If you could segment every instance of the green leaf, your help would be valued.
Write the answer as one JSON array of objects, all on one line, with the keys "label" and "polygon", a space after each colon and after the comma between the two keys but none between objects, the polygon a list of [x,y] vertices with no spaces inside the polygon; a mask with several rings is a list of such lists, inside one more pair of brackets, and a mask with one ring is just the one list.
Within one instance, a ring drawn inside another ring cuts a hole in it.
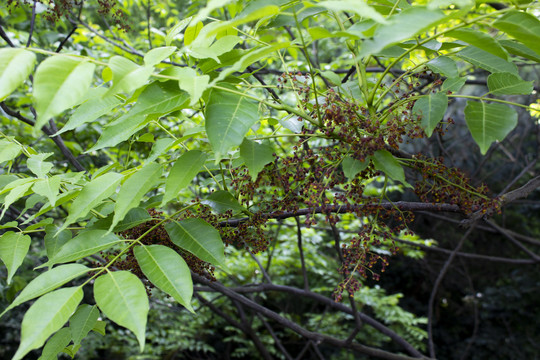
[{"label": "green leaf", "polygon": [[202,260],[213,264],[225,267],[224,248],[223,242],[217,230],[203,220],[196,218],[191,218],[180,221],[174,221],[166,224],[165,228],[172,242],[181,248],[190,252]]},{"label": "green leaf", "polygon": [[259,173],[264,167],[267,164],[274,161],[273,151],[272,147],[264,143],[260,144],[254,141],[245,138],[240,147],[240,156],[244,159],[245,163],[249,170],[252,179],[254,182]]},{"label": "green leaf", "polygon": [[62,351],[73,359],[78,351],[80,349],[81,345],[76,345],[73,344],[66,346]]},{"label": "green leaf", "polygon": [[89,88],[93,79],[95,65],[80,58],[59,55],[50,57],[43,61],[37,68],[34,78],[34,88],[33,93],[36,104],[37,120],[35,124],[35,129],[39,129],[46,124],[49,119],[76,105],[83,99]]},{"label": "green leaf", "polygon": [[242,143],[245,136],[251,127],[259,120],[258,105],[254,102],[240,95],[221,90],[212,90],[206,109],[206,121],[205,125],[208,137],[216,156],[216,162],[226,155],[228,151]]},{"label": "green leaf", "polygon": [[114,193],[123,176],[117,173],[110,172],[93,179],[88,183],[84,187],[80,193],[75,199],[69,209],[69,214],[59,231],[63,230],[80,218],[86,216],[87,213],[101,203],[105,199]]},{"label": "green leaf", "polygon": [[479,145],[482,155],[486,153],[492,143],[497,140],[502,141],[517,124],[517,112],[512,108],[505,105],[497,104],[489,104],[482,102],[478,102],[468,101],[464,111],[468,128],[475,141]]},{"label": "green leaf", "polygon": [[210,58],[220,63],[218,56],[230,51],[242,40],[240,37],[232,35],[228,35],[221,38],[216,41],[209,47],[205,46],[192,46],[187,49],[187,53],[192,57],[199,59],[203,59]]},{"label": "green leaf", "polygon": [[459,91],[465,84],[466,82],[466,78],[464,77],[462,78],[459,77],[455,78],[447,78],[444,82],[441,88],[441,92],[445,92],[450,91],[454,93]]},{"label": "green leaf", "polygon": [[0,229],[15,228],[18,226],[18,222],[16,221],[12,221],[2,224],[0,224]]},{"label": "green leaf", "polygon": [[386,24],[387,20],[379,13],[372,7],[368,5],[365,1],[361,0],[336,0],[332,1],[323,1],[317,4],[317,6],[321,6],[330,10],[335,11],[345,11],[349,13],[355,13],[362,18],[366,18],[371,19],[377,22],[382,24]]},{"label": "green leaf", "polygon": [[123,93],[130,93],[134,90],[144,85],[147,81],[152,73],[153,69],[151,66],[140,66],[122,56],[113,56],[109,61],[109,67],[113,74],[113,79],[112,77],[113,84],[106,95],[111,95],[122,92]]},{"label": "green leaf", "polygon": [[71,317],[69,322],[71,330],[71,336],[70,340],[73,339],[74,346],[80,344],[82,340],[94,327],[98,320],[100,313],[96,306],[92,306],[87,304],[84,304],[79,306],[75,313]]},{"label": "green leaf", "polygon": [[149,304],[144,285],[141,282],[135,275],[127,271],[115,271],[117,272],[108,273],[96,279],[94,286],[94,296],[96,303],[102,312],[110,319],[119,325],[128,329],[135,334],[139,343],[141,352],[143,351],[145,342],[145,330],[149,308]]},{"label": "green leaf", "polygon": [[193,285],[189,268],[181,256],[172,249],[162,245],[143,246],[134,247],[134,253],[138,263],[142,271],[148,279],[157,287],[174,298],[179,303],[185,307],[191,312],[194,313],[193,309],[190,303],[193,292]]},{"label": "green leaf", "polygon": [[505,32],[509,35],[515,38],[540,55],[540,20],[535,16],[531,14],[519,11],[512,11],[505,14],[492,24],[495,27]]},{"label": "green leaf", "polygon": [[451,5],[456,5],[460,7],[461,8],[467,8],[471,7],[475,4],[475,0],[431,0],[428,4],[428,8],[432,9],[439,8],[439,7],[446,8],[450,6]]},{"label": "green leaf", "polygon": [[191,21],[190,23],[195,25],[188,26],[185,31],[184,36],[184,45],[187,46],[191,44],[193,42],[200,32],[202,30],[203,26],[202,22],[198,21]]},{"label": "green leaf", "polygon": [[239,204],[237,200],[229,191],[223,190],[218,190],[209,195],[205,200],[201,201],[202,204],[208,205],[215,211],[219,213],[223,213],[228,210],[239,211],[245,211],[245,208]]},{"label": "green leaf", "polygon": [[531,94],[534,88],[533,81],[523,81],[520,77],[510,73],[495,73],[490,75],[487,79],[487,83],[490,93],[497,95],[526,95]]},{"label": "green leaf", "polygon": [[505,49],[494,39],[486,33],[468,28],[459,28],[446,33],[445,36],[456,38],[485,51],[506,60],[508,59],[508,55]]},{"label": "green leaf", "polygon": [[[260,48],[254,49],[242,55],[239,59],[235,58],[232,66],[226,68],[221,71],[219,76],[212,81],[211,86],[212,86],[227,78],[230,75],[236,72],[242,72],[249,66],[256,62],[264,59],[268,60],[271,54],[281,49],[285,48],[289,48],[295,46],[290,42],[279,42],[279,43],[267,45]],[[210,71],[212,68],[206,70]]]},{"label": "green leaf", "polygon": [[[62,129],[55,134],[58,135],[70,130],[74,129],[86,123],[94,121],[100,117],[111,113],[111,111],[122,103],[122,102],[117,96],[99,96],[90,99],[79,106],[74,112]],[[108,90],[104,88],[99,88],[99,93],[102,95]]]},{"label": "green leaf", "polygon": [[510,53],[536,62],[540,62],[540,55],[524,45],[515,41],[507,40],[499,40],[499,43]]},{"label": "green leaf", "polygon": [[65,265],[61,265],[39,275],[28,284],[8,307],[0,314],[0,317],[4,315],[9,310],[25,302],[50,292],[76,278],[88,273],[91,269],[81,264],[67,264]]},{"label": "green leaf", "polygon": [[149,163],[141,169],[137,171],[128,178],[121,187],[117,197],[114,212],[115,212],[113,220],[109,230],[112,231],[117,224],[123,219],[130,209],[137,207],[145,194],[158,182],[162,172],[162,166],[156,163]]},{"label": "green leaf", "polygon": [[167,177],[165,184],[165,191],[162,202],[162,207],[177,196],[180,191],[190,183],[204,165],[206,158],[206,154],[198,150],[191,150],[183,154],[176,160]]},{"label": "green leaf", "polygon": [[145,161],[145,163],[149,163],[154,161],[161,155],[170,148],[175,141],[174,139],[170,138],[159,138],[161,139],[157,139],[155,143],[153,144],[152,149],[149,156],[148,157]]},{"label": "green leaf", "polygon": [[72,234],[70,230],[63,230],[58,233],[59,227],[53,225],[49,225],[45,227],[46,234],[44,240],[46,252],[49,259],[53,258],[58,252],[63,245],[72,239]]},{"label": "green leaf", "polygon": [[8,269],[7,284],[9,285],[14,274],[18,268],[19,268],[28,252],[31,242],[30,236],[19,232],[8,231],[0,236],[0,258]]},{"label": "green leaf", "polygon": [[391,45],[398,43],[421,34],[425,31],[430,29],[442,22],[446,18],[444,13],[437,9],[431,10],[425,7],[419,6],[415,6],[404,10],[388,18],[388,25],[380,26],[376,29],[374,34],[373,39],[364,41],[361,46],[359,56],[364,57],[376,53]]},{"label": "green leaf", "polygon": [[83,296],[83,292],[81,287],[70,287],[56,290],[45,295],[38,299],[30,308],[26,313],[22,321],[21,342],[18,349],[12,360],[20,360],[29,352],[34,349],[41,347],[50,335],[54,333],[64,325],[76,309]]},{"label": "green leaf", "polygon": [[21,147],[15,143],[13,143],[9,141],[4,139],[0,139],[0,163],[10,161],[14,159],[19,155],[21,151]]},{"label": "green leaf", "polygon": [[177,78],[179,83],[179,87],[190,95],[190,106],[194,106],[198,102],[201,97],[203,93],[207,88],[209,83],[210,77],[206,75],[199,76],[195,70],[191,68],[179,68],[177,67],[173,68],[169,68],[161,74]]},{"label": "green leaf", "polygon": [[[191,20],[193,18],[189,17],[184,19],[179,22],[169,30],[168,29],[167,34],[165,40],[167,46],[170,46],[175,37],[184,30]],[[202,24],[201,22],[201,26],[202,28]]]},{"label": "green leaf", "polygon": [[113,233],[109,233],[105,230],[87,230],[82,232],[62,246],[56,254],[46,263],[38,267],[51,266],[58,263],[62,263],[74,261],[91,255],[103,250],[107,249],[116,244],[122,242],[122,239]]},{"label": "green leaf", "polygon": [[144,62],[146,66],[153,66],[157,64],[171,56],[177,49],[175,46],[169,46],[163,47],[154,48],[147,52],[144,57]]},{"label": "green leaf", "polygon": [[147,115],[163,116],[184,107],[188,99],[188,94],[180,90],[174,81],[166,82],[155,82],[149,85],[139,96],[135,105],[125,114],[108,125],[103,132],[98,141],[92,148],[86,151],[86,153],[108,147],[114,146],[121,142],[126,140],[148,123]]},{"label": "green leaf", "polygon": [[385,150],[379,150],[374,153],[372,158],[374,165],[377,170],[383,171],[386,175],[392,179],[400,182],[407,187],[412,187],[406,181],[404,171],[402,167],[399,163],[391,153]]},{"label": "green leaf", "polygon": [[121,232],[151,220],[152,219],[147,210],[140,207],[130,209],[122,221],[120,221],[118,225],[114,228],[114,232]]},{"label": "green leaf", "polygon": [[473,65],[477,66],[488,71],[492,73],[501,72],[508,72],[513,73],[517,75],[517,67],[516,65],[501,58],[478,48],[473,46],[468,46],[456,54],[459,57]]},{"label": "green leaf", "polygon": [[36,60],[36,57],[34,53],[20,48],[6,48],[8,47],[0,49],[0,101],[2,101],[16,89],[28,78],[32,71]]},{"label": "green leaf", "polygon": [[91,330],[103,336],[107,335],[106,334],[106,322],[104,321],[98,320],[93,329]]},{"label": "green leaf", "polygon": [[455,61],[448,57],[444,56],[439,56],[429,61],[426,65],[428,68],[435,72],[443,75],[449,78],[455,77],[459,77],[458,69]]},{"label": "green leaf", "polygon": [[[11,189],[4,199],[3,202],[4,207],[2,212],[0,215],[0,219],[2,219],[6,211],[12,203],[29,194],[27,192],[37,179],[33,178],[29,178],[27,179],[21,179],[21,184]],[[3,191],[6,189],[2,190]]]},{"label": "green leaf", "polygon": [[37,360],[57,360],[57,356],[71,341],[71,333],[70,328],[64,327],[58,331],[48,340],[43,349],[41,356]]},{"label": "green leaf", "polygon": [[[208,47],[214,38],[218,35],[228,31],[242,24],[263,18],[267,18],[276,14],[279,12],[279,7],[274,5],[270,5],[254,10],[249,13],[244,13],[242,17],[237,17],[232,20],[226,21],[215,21],[208,24],[203,27],[198,35],[190,45],[191,49],[196,48]],[[198,20],[194,19],[192,23],[194,23]],[[201,13],[199,12],[198,17]]]},{"label": "green leaf", "polygon": [[56,202],[59,193],[61,180],[60,176],[55,176],[45,179],[41,179],[35,182],[32,188],[33,191],[38,194],[47,197],[51,205],[54,206]]},{"label": "green leaf", "polygon": [[356,175],[360,172],[366,169],[369,164],[369,161],[365,160],[367,161],[362,162],[349,156],[345,156],[342,162],[342,168],[345,175],[349,180],[353,180]]},{"label": "green leaf", "polygon": [[438,124],[443,118],[448,106],[448,98],[446,94],[442,92],[423,96],[415,102],[413,109],[413,116],[421,116],[421,126],[429,138]]},{"label": "green leaf", "polygon": [[31,154],[27,160],[27,166],[29,170],[33,173],[39,178],[45,178],[50,170],[55,166],[50,162],[43,161],[54,153],[40,153],[38,154]]}]

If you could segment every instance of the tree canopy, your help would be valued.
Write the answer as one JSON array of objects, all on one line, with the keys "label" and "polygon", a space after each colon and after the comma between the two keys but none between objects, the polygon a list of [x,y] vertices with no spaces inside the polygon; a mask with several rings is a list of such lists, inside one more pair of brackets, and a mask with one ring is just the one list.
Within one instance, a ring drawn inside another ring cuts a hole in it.
[{"label": "tree canopy", "polygon": [[55,359],[62,353],[74,358],[136,357],[139,352],[148,358],[352,358],[532,358],[540,339],[529,320],[540,314],[538,308],[526,310],[540,289],[538,206],[540,130],[537,73],[540,60],[539,2],[346,0],[312,1],[284,0],[132,1],[10,0],[0,10],[0,235],[0,290],[6,347],[1,357]]}]

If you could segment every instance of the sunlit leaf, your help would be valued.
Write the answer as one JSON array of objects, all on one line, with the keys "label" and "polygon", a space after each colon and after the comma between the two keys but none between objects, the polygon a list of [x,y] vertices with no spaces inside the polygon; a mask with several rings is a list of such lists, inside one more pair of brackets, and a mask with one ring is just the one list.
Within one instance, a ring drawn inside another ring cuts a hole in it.
[{"label": "sunlit leaf", "polygon": [[114,146],[121,142],[126,140],[147,124],[149,120],[147,119],[148,115],[162,116],[174,111],[182,108],[187,105],[188,95],[186,92],[180,90],[173,80],[168,82],[155,82],[149,85],[139,96],[135,105],[125,114],[109,124],[103,132],[95,145],[85,152],[95,151],[107,147]]},{"label": "sunlit leaf", "polygon": [[40,129],[49,119],[78,104],[83,98],[90,87],[94,73],[95,65],[80,58],[65,56],[52,56],[43,61],[37,68],[34,78],[34,88],[33,93],[36,103],[37,120],[35,126],[36,129]]},{"label": "sunlit leaf", "polygon": [[379,13],[372,7],[368,5],[365,1],[361,0],[334,0],[332,1],[323,1],[318,3],[317,5],[328,9],[334,11],[345,11],[349,13],[355,13],[364,18],[372,19],[379,23],[386,24],[387,20]]},{"label": "sunlit leaf", "polygon": [[212,90],[206,109],[206,129],[208,137],[216,156],[216,161],[220,160],[230,150],[235,146],[240,145],[243,141],[244,137],[252,126],[259,120],[258,105],[254,102],[241,95],[221,90]]},{"label": "sunlit leaf", "polygon": [[87,184],[86,184],[69,209],[69,214],[59,231],[63,230],[68,226],[79,219],[81,217],[85,216],[88,212],[99,204],[105,199],[114,193],[123,176],[117,173],[110,172],[93,179]]},{"label": "sunlit leaf", "polygon": [[99,316],[99,311],[96,306],[92,306],[87,304],[84,304],[79,306],[75,313],[72,316],[69,321],[71,332],[71,337],[75,345],[79,345],[82,340],[94,327],[98,320]]},{"label": "sunlit leaf", "polygon": [[55,256],[59,249],[72,238],[72,232],[69,230],[63,230],[58,233],[59,227],[52,225],[47,225],[45,228],[46,236],[45,234],[44,240],[46,252],[49,259]]},{"label": "sunlit leaf", "polygon": [[157,64],[166,59],[174,53],[178,49],[174,46],[168,46],[166,47],[160,47],[152,49],[146,53],[144,57],[144,61],[146,66],[153,66]]},{"label": "sunlit leaf", "polygon": [[111,69],[113,76],[112,78],[113,84],[106,95],[111,95],[122,92],[123,93],[130,93],[134,90],[144,85],[148,80],[154,69],[150,66],[140,66],[125,57],[119,56],[113,56],[109,61],[109,68]]},{"label": "sunlit leaf", "polygon": [[56,254],[46,263],[39,267],[48,266],[52,266],[53,264],[62,263],[78,260],[106,249],[122,241],[118,236],[113,233],[109,233],[105,230],[85,230],[62,246]]},{"label": "sunlit leaf", "polygon": [[27,301],[31,300],[58,288],[72,280],[85,274],[92,269],[80,264],[68,264],[64,265],[61,265],[43,273],[38,276],[29,283],[6,309],[0,315],[1,316],[11,309]]},{"label": "sunlit leaf", "polygon": [[172,249],[162,245],[151,245],[149,246],[138,246],[134,248],[134,254],[141,269],[147,278],[157,287],[174,298],[179,303],[188,309],[189,311],[194,312],[190,303],[193,291],[193,285],[189,268],[181,256]]},{"label": "sunlit leaf", "polygon": [[21,340],[19,347],[12,360],[20,360],[29,352],[34,349],[41,347],[45,342],[49,336],[59,330],[67,321],[76,309],[83,296],[83,292],[81,287],[72,287],[56,290],[44,295],[35,302],[26,313],[22,321]]},{"label": "sunlit leaf", "polygon": [[181,248],[190,252],[202,260],[217,265],[224,267],[224,245],[218,231],[202,219],[195,218],[191,218],[180,221],[174,221],[166,224],[165,228],[172,242]]},{"label": "sunlit leaf", "polygon": [[198,150],[191,150],[183,154],[176,160],[167,177],[165,184],[165,191],[162,202],[162,207],[177,196],[179,192],[189,184],[201,169],[206,159],[206,154]]},{"label": "sunlit leaf", "polygon": [[27,166],[29,170],[33,173],[39,178],[45,178],[48,173],[53,167],[53,163],[44,161],[47,158],[54,154],[52,153],[41,153],[37,154],[31,154],[27,160]]},{"label": "sunlit leaf", "polygon": [[[92,122],[104,115],[110,114],[111,111],[123,102],[116,96],[97,96],[88,100],[78,107],[61,130],[57,132],[57,135],[61,134],[67,131],[72,130],[86,123]],[[101,95],[106,93],[107,89],[99,87]]]},{"label": "sunlit leaf", "polygon": [[18,145],[9,141],[4,139],[0,139],[0,163],[10,161],[14,159],[19,155],[21,151],[21,147]]},{"label": "sunlit leaf", "polygon": [[59,176],[54,176],[36,181],[32,187],[33,191],[38,194],[44,196],[49,200],[50,204],[54,206],[59,193],[61,180]]},{"label": "sunlit leaf", "polygon": [[444,20],[445,14],[441,11],[437,9],[431,10],[427,8],[419,6],[415,6],[404,10],[388,18],[388,25],[378,27],[375,31],[373,39],[364,41],[361,46],[360,52],[360,56],[366,56],[380,51],[390,45],[403,41],[420,34],[438,24]]},{"label": "sunlit leaf", "polygon": [[21,48],[10,48],[7,47],[0,49],[0,101],[2,101],[8,96],[24,82],[32,72],[36,59],[36,57],[34,53]]},{"label": "sunlit leaf", "polygon": [[30,236],[19,232],[8,231],[0,236],[0,258],[8,269],[7,284],[10,284],[13,276],[22,263],[29,249],[31,242]]},{"label": "sunlit leaf", "polygon": [[191,20],[191,17],[189,17],[184,19],[179,22],[169,30],[168,29],[167,34],[165,39],[167,47],[168,46],[170,46],[175,37],[184,30]]},{"label": "sunlit leaf", "polygon": [[116,200],[113,220],[109,230],[110,231],[123,219],[130,209],[137,207],[145,194],[158,182],[162,172],[161,164],[153,163],[149,163],[133,174],[122,184]]},{"label": "sunlit leaf", "polygon": [[57,355],[71,342],[71,333],[70,328],[64,327],[58,331],[48,340],[43,349],[41,356],[37,360],[56,360],[58,359]]},{"label": "sunlit leaf", "polygon": [[127,271],[115,271],[117,272],[108,273],[97,278],[94,284],[94,296],[96,303],[102,312],[110,319],[119,325],[128,329],[134,333],[138,340],[141,352],[143,351],[145,343],[145,331],[149,306],[148,298],[144,286],[137,276]]}]

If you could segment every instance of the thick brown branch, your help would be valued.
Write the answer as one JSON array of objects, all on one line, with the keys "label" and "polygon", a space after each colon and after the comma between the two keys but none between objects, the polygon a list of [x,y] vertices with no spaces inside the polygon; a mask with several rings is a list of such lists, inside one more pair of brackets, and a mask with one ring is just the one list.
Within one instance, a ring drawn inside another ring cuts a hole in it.
[{"label": "thick brown branch", "polygon": [[[317,207],[300,209],[296,211],[280,211],[262,214],[266,219],[284,219],[299,216],[311,215],[313,214],[348,213],[355,212],[376,207],[381,207],[388,210],[395,208],[401,211],[425,211],[448,212],[461,212],[457,205],[442,203],[444,204],[439,204],[415,202],[410,202],[400,201],[398,202],[383,202],[380,204],[367,204],[343,206],[341,205],[330,205],[323,207]],[[218,226],[225,227],[235,227],[244,222],[248,221],[250,219],[246,217],[247,218],[233,219],[220,222]]]}]

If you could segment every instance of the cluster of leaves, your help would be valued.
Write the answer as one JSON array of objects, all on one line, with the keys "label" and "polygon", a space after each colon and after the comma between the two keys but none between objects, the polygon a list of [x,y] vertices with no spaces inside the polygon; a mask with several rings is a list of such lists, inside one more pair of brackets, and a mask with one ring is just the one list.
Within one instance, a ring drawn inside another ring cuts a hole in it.
[{"label": "cluster of leaves", "polygon": [[[486,187],[474,188],[459,170],[449,168],[441,161],[409,156],[401,148],[403,141],[431,135],[440,127],[450,99],[468,98],[465,114],[468,130],[484,155],[495,141],[502,141],[517,124],[517,111],[508,105],[524,106],[494,96],[530,94],[534,84],[521,78],[514,60],[540,61],[540,21],[526,10],[535,5],[525,3],[497,10],[472,2],[431,1],[428,5],[386,1],[252,2],[213,1],[173,26],[145,53],[90,55],[75,48],[71,54],[54,53],[47,48],[0,48],[0,98],[4,112],[33,124],[33,135],[43,131],[55,139],[92,126],[99,135],[84,154],[107,157],[112,160],[88,173],[61,170],[54,155],[11,134],[0,132],[0,196],[3,219],[13,205],[28,199],[19,217],[2,225],[0,256],[8,269],[8,285],[30,249],[32,233],[42,233],[47,261],[37,268],[50,268],[29,283],[2,315],[17,305],[37,298],[22,320],[21,344],[13,359],[20,359],[49,340],[43,351],[59,351],[66,347],[75,355],[82,338],[92,329],[98,331],[98,309],[112,321],[132,331],[143,350],[149,302],[143,281],[149,281],[192,312],[193,284],[190,271],[213,278],[214,266],[226,271],[225,244],[257,253],[267,249],[266,227],[271,220],[303,215],[307,226],[316,225],[316,214],[324,214],[324,223],[339,226],[340,213],[352,213],[365,222],[356,235],[338,249],[342,278],[335,295],[340,299],[344,290],[352,297],[366,277],[379,262],[384,268],[389,260],[378,250],[411,222],[412,215],[387,201],[392,184],[411,189],[404,167],[421,174],[414,188],[422,201],[454,204],[465,214],[498,210],[499,200],[490,198]],[[337,73],[317,69],[308,52],[313,42],[327,40],[347,45],[341,55],[353,58],[351,70],[343,80]],[[459,94],[471,70],[486,69],[488,92],[480,97]],[[256,87],[254,65],[273,66],[277,54],[281,77]],[[306,55],[306,67],[292,72],[285,56],[296,57],[299,50]],[[9,109],[18,106],[14,93],[31,91],[31,105],[18,112]],[[80,305],[84,286],[92,284],[96,306]],[[296,32],[292,42],[271,37],[280,26]],[[386,63],[382,74],[370,76],[365,70],[381,57]],[[152,143],[151,149],[134,158],[130,153],[137,144]],[[321,18],[332,22],[330,29],[308,26]],[[54,11],[69,12],[68,2],[55,1]],[[231,20],[217,20],[212,16],[226,9],[231,15]],[[403,72],[393,80],[386,76],[399,64]],[[61,287],[84,275],[84,281],[70,287]],[[488,36],[486,29],[499,31],[501,39]],[[51,119],[64,123],[59,131],[53,129]],[[370,193],[367,185],[379,182],[378,191]],[[92,268],[82,264],[89,257],[94,257]],[[56,222],[50,214],[68,214]],[[111,9],[115,3],[106,1],[99,5]],[[76,159],[70,164],[81,171]],[[343,18],[354,24],[346,28]],[[155,141],[153,131],[163,135]]]}]

